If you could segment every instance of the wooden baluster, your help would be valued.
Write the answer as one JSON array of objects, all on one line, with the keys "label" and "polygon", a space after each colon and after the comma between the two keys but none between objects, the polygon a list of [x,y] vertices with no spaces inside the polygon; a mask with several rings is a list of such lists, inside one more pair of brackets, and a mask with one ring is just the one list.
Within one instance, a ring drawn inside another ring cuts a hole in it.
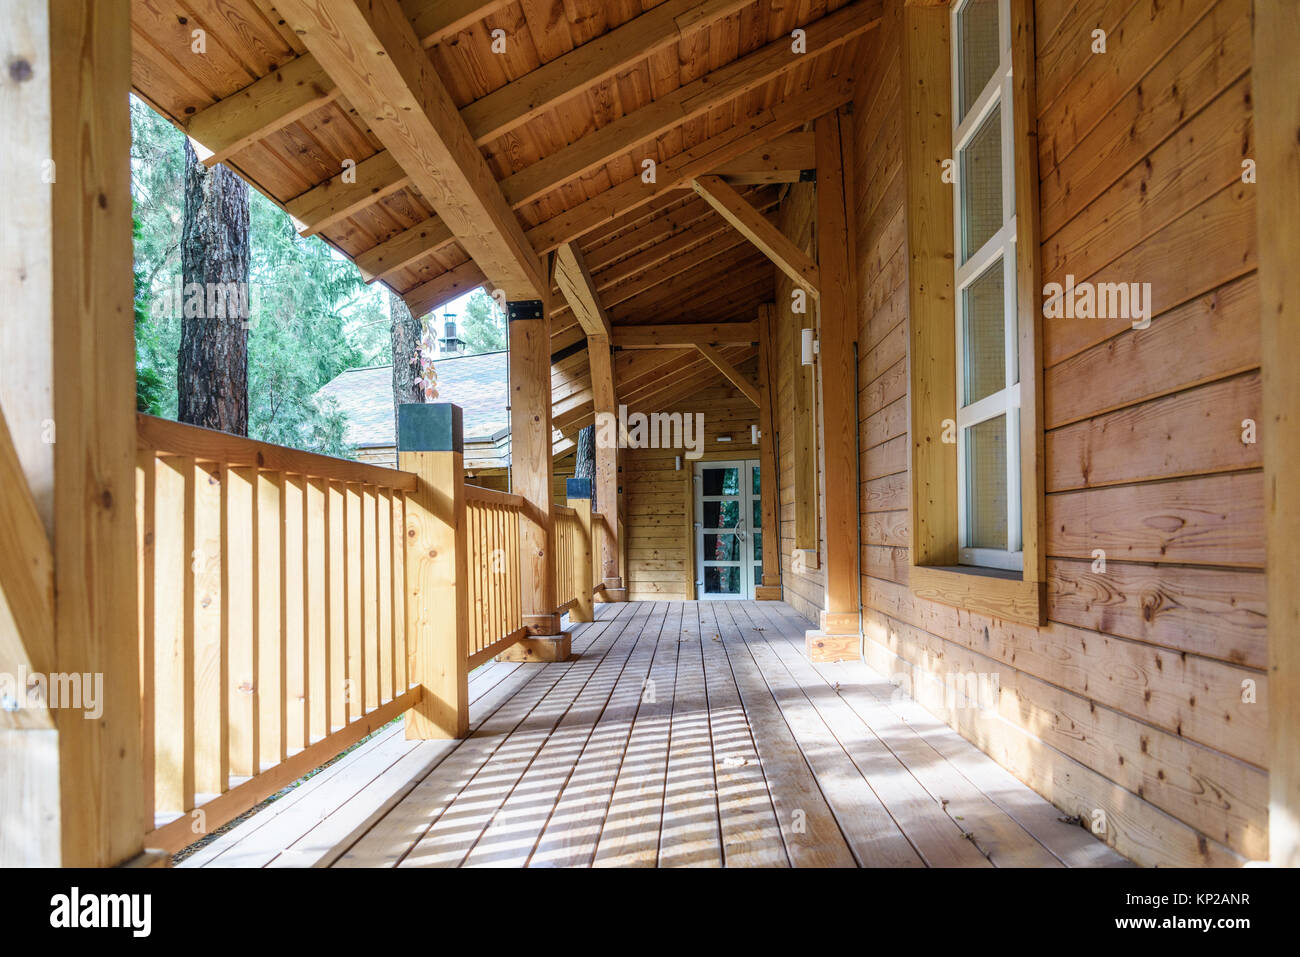
[{"label": "wooden baluster", "polygon": [[397,690],[403,694],[410,686],[409,650],[406,632],[405,609],[406,579],[405,581],[405,494],[394,491],[392,502],[393,534],[392,538],[393,596],[393,608],[392,617],[395,640],[395,659]]},{"label": "wooden baluster", "polygon": [[481,650],[485,638],[484,617],[484,579],[482,565],[484,551],[482,539],[483,531],[483,511],[480,505],[476,504],[471,507],[467,505],[466,516],[468,525],[467,530],[467,542],[469,549],[468,569],[470,589],[469,651],[474,652]]},{"label": "wooden baluster", "polygon": [[363,617],[361,493],[359,486],[348,484],[345,493],[346,605],[346,620],[348,671],[347,690],[350,720],[366,713],[367,707],[365,696],[366,677],[363,644]]},{"label": "wooden baluster", "polygon": [[391,560],[392,512],[388,490],[376,489],[375,500],[377,515],[376,546],[378,588],[376,599],[378,618],[379,698],[386,702],[394,697],[394,674],[392,604],[392,577]]},{"label": "wooden baluster", "polygon": [[331,716],[331,730],[347,726],[353,716],[349,702],[349,669],[347,616],[346,519],[345,497],[346,489],[342,483],[330,481],[326,489],[326,537],[327,559],[326,564],[328,613],[326,622],[329,653]]},{"label": "wooden baluster", "polygon": [[468,586],[461,408],[447,403],[399,405],[398,410],[399,466],[418,475],[418,489],[408,494],[407,633],[414,646],[414,676],[423,689],[420,700],[405,718],[407,739],[462,737],[467,733],[469,721],[467,681],[468,647]]},{"label": "wooden baluster", "polygon": [[141,747],[141,771],[143,782],[142,833],[147,833],[155,827],[155,662],[156,642],[155,619],[155,564],[156,458],[151,450],[137,451],[136,481],[139,641],[140,645]]},{"label": "wooden baluster", "polygon": [[258,697],[260,764],[259,769],[279,763],[286,757],[284,690],[284,651],[281,606],[282,583],[281,562],[283,474],[277,472],[259,471],[257,478],[256,556],[257,562],[255,602],[257,627]]},{"label": "wooden baluster", "polygon": [[225,560],[221,546],[222,487],[219,467],[197,466],[194,475],[194,542],[190,560],[194,583],[193,607],[195,682],[195,787],[197,792],[208,795],[224,793],[228,788],[228,732],[227,655],[223,646],[222,597],[221,590]]},{"label": "wooden baluster", "polygon": [[194,807],[195,780],[194,776],[193,647],[193,574],[191,570],[193,537],[194,460],[170,457],[157,459],[155,483],[155,599],[154,603],[156,646],[154,695],[156,740],[156,808],[161,811],[184,812]]},{"label": "wooden baluster", "polygon": [[305,580],[304,601],[308,681],[308,720],[307,739],[309,743],[328,736],[331,729],[330,658],[327,641],[326,538],[326,506],[327,484],[323,479],[313,478],[306,481],[303,558]]},{"label": "wooden baluster", "polygon": [[222,526],[223,568],[222,590],[224,639],[228,657],[229,704],[228,745],[230,775],[249,778],[259,769],[258,683],[258,648],[255,638],[255,510],[254,499],[257,476],[256,468],[223,468],[222,490],[223,502]]},{"label": "wooden baluster", "polygon": [[307,746],[307,661],[305,615],[304,547],[305,481],[302,475],[286,475],[284,481],[284,512],[282,550],[282,629],[285,651],[285,679],[286,751],[294,754]]},{"label": "wooden baluster", "polygon": [[380,670],[378,624],[378,596],[379,580],[377,558],[377,506],[374,488],[364,486],[361,490],[362,518],[362,561],[363,577],[362,581],[364,646],[365,691],[367,710],[372,710],[380,705]]},{"label": "wooden baluster", "polygon": [[490,525],[484,530],[486,561],[484,580],[488,613],[487,631],[483,648],[503,637],[502,629],[504,622],[503,608],[501,600],[500,579],[501,557],[500,550],[500,535],[502,519],[500,506],[492,505],[487,509]]}]

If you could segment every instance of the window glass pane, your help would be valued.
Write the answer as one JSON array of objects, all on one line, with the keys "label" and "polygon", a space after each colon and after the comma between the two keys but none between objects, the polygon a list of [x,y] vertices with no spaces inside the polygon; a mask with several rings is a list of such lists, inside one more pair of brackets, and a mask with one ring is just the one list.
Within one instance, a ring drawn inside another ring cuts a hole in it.
[{"label": "window glass pane", "polygon": [[763,574],[761,565],[754,565],[753,577],[754,583],[759,585],[763,584]]},{"label": "window glass pane", "polygon": [[968,405],[1005,388],[1007,384],[1005,342],[1004,281],[1003,263],[1001,258],[962,291],[964,382],[963,405]]},{"label": "window glass pane", "polygon": [[757,529],[762,527],[761,519],[762,513],[761,502],[758,500],[752,500],[752,520],[751,527]]},{"label": "window glass pane", "polygon": [[965,435],[967,522],[966,547],[1006,550],[1008,529],[1007,504],[1007,436],[1006,415],[999,415],[967,429]]},{"label": "window glass pane", "polygon": [[722,501],[704,501],[703,506],[703,520],[702,524],[704,528],[733,528],[737,526],[740,518],[740,500],[733,499]]},{"label": "window glass pane", "polygon": [[740,588],[741,570],[739,566],[711,566],[704,569],[704,589],[706,593],[723,594],[740,594]]},{"label": "window glass pane", "polygon": [[740,495],[740,478],[739,469],[734,468],[708,468],[703,470],[702,482],[704,495]]},{"label": "window glass pane", "polygon": [[999,103],[986,118],[960,153],[961,181],[961,203],[962,263],[966,262],[1003,224],[1002,176],[1001,169],[1001,124]]},{"label": "window glass pane", "polygon": [[740,550],[738,536],[734,534],[724,533],[722,534],[705,534],[703,546],[703,561],[740,561]]},{"label": "window glass pane", "polygon": [[998,27],[998,0],[970,0],[959,12],[957,22],[959,50],[959,115],[963,118],[995,72],[1000,58],[1000,43]]},{"label": "window glass pane", "polygon": [[753,560],[761,560],[762,556],[762,533],[756,532],[752,535],[753,541]]}]

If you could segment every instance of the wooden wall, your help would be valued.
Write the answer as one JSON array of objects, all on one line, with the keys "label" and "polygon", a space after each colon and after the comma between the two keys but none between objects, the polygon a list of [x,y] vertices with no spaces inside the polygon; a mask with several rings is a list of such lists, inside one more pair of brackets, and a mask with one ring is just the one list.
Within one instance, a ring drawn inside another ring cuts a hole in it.
[{"label": "wooden wall", "polygon": [[[824,605],[824,574],[825,546],[821,508],[823,480],[820,446],[814,438],[821,433],[812,371],[801,365],[800,328],[816,324],[816,304],[809,298],[806,314],[796,314],[792,307],[793,282],[775,267],[775,306],[772,347],[775,356],[777,404],[775,426],[778,437],[778,463],[780,495],[782,598],[796,610],[815,624]],[[815,186],[811,183],[795,183],[783,199],[776,218],[777,227],[800,248],[812,255],[815,251]],[[795,552],[796,487],[810,478],[816,483],[816,501],[810,504],[817,519],[817,549],[815,557]],[[808,453],[799,447],[802,442],[811,447],[811,462],[799,478],[801,457]]]},{"label": "wooden wall", "polygon": [[[1088,824],[1104,813],[1106,842],[1141,864],[1230,865],[1267,855],[1264,508],[1259,445],[1242,442],[1242,420],[1260,418],[1254,187],[1242,182],[1242,160],[1252,156],[1250,0],[1036,0],[1042,280],[1151,282],[1156,315],[1149,329],[1134,331],[1126,320],[1044,320],[1049,625],[1036,630],[913,598],[908,588],[908,461],[906,260],[900,97],[901,0],[886,0],[886,23],[872,34],[854,104],[860,355],[861,514],[868,660],[886,674],[973,672],[999,675],[997,711],[931,709],[1059,807]],[[1092,30],[1107,31],[1107,53],[1091,53]],[[799,606],[801,582],[789,577],[786,599]],[[1106,551],[1106,571],[1093,571],[1095,549]],[[782,433],[783,481],[790,465]]]},{"label": "wooden wall", "polygon": [[[675,469],[675,457],[682,452],[672,449],[630,449],[623,452],[620,482],[623,494],[627,568],[625,577],[629,600],[694,600],[693,462],[684,458],[680,472]],[[757,408],[727,381],[704,385],[699,392],[660,411],[704,414],[705,430],[703,459],[758,459],[758,447],[751,443],[751,425],[757,424]],[[740,369],[753,377],[755,361],[751,360]],[[716,441],[720,433],[732,436],[731,442]]]}]

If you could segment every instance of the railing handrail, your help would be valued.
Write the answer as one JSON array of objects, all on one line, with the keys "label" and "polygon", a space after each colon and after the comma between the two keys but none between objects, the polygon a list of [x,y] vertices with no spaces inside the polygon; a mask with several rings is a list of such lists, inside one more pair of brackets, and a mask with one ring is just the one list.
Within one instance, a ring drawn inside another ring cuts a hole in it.
[{"label": "railing handrail", "polygon": [[165,455],[189,456],[197,461],[222,463],[232,467],[249,467],[347,483],[406,491],[415,490],[417,479],[413,473],[290,448],[219,431],[137,413],[137,447]]},{"label": "railing handrail", "polygon": [[572,507],[556,504],[552,504],[552,511],[555,516],[559,516],[571,518],[577,518],[577,511]]},{"label": "railing handrail", "polygon": [[465,501],[497,505],[522,511],[525,505],[525,500],[521,495],[494,490],[468,484],[464,484]]}]

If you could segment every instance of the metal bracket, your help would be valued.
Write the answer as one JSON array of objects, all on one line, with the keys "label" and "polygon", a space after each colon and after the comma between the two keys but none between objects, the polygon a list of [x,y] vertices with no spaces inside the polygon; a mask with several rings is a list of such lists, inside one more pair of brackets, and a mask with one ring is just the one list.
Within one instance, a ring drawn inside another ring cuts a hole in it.
[{"label": "metal bracket", "polygon": [[509,301],[506,305],[507,318],[508,322],[539,319],[544,318],[544,313],[542,300],[529,300]]}]

